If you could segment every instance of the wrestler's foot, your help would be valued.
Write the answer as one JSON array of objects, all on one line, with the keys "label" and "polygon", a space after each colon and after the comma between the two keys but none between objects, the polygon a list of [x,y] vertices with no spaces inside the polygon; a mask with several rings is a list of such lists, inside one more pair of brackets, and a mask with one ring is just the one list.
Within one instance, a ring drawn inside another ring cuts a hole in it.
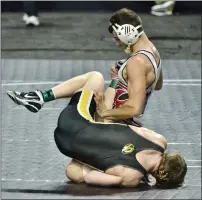
[{"label": "wrestler's foot", "polygon": [[35,113],[39,111],[43,106],[44,102],[42,92],[38,90],[37,90],[33,92],[24,93],[26,92],[9,91],[7,91],[7,94],[16,104],[25,106],[28,110]]},{"label": "wrestler's foot", "polygon": [[175,1],[167,1],[163,3],[162,3],[152,6],[151,10],[153,11],[160,12],[169,11],[167,10],[172,11],[173,11],[175,5]]},{"label": "wrestler's foot", "polygon": [[29,16],[26,12],[23,16],[23,21],[24,21],[26,26],[30,26],[35,27],[40,25],[39,18],[38,17],[33,15],[34,16]]},{"label": "wrestler's foot", "polygon": [[172,15],[173,13],[174,8],[175,4],[175,1],[167,1],[163,3],[159,3],[156,5],[152,6],[151,10],[151,14],[155,15],[156,16],[165,16]]},{"label": "wrestler's foot", "polygon": [[173,15],[173,12],[171,11],[162,11],[164,12],[151,11],[151,14],[157,16],[168,16]]}]

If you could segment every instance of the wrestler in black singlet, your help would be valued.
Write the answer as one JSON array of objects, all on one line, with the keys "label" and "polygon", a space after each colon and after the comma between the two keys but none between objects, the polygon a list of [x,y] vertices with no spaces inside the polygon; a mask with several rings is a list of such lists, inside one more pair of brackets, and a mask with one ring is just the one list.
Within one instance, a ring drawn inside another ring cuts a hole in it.
[{"label": "wrestler in black singlet", "polygon": [[[146,176],[147,172],[137,160],[136,155],[139,151],[152,149],[163,153],[164,149],[158,145],[150,141],[136,133],[127,125],[117,124],[107,124],[95,123],[84,118],[93,117],[95,113],[96,106],[92,92],[88,91],[81,92],[76,93],[72,98],[69,104],[62,112],[59,117],[58,124],[54,135],[57,146],[62,153],[67,156],[75,159],[82,162],[94,167],[102,171],[105,171],[110,168],[117,165],[121,165],[130,167],[139,171]],[[80,100],[82,94],[84,98],[86,92],[88,93],[84,99]],[[89,106],[89,112],[87,111]]]}]

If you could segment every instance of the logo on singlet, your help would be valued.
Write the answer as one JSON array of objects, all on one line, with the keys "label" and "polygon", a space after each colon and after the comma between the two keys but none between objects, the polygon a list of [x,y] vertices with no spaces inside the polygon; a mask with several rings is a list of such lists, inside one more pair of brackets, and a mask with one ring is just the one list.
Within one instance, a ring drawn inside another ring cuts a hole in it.
[{"label": "logo on singlet", "polygon": [[133,144],[127,144],[123,147],[122,152],[124,154],[129,154],[133,152],[135,148]]}]

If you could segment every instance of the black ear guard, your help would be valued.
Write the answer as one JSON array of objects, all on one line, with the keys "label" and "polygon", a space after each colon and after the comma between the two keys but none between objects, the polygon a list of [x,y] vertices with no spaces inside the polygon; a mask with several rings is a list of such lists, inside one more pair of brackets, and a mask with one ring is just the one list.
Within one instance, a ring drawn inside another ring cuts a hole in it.
[{"label": "black ear guard", "polygon": [[108,28],[109,33],[112,34],[113,30],[112,26],[111,24]]},{"label": "black ear guard", "polygon": [[113,34],[112,33],[115,27],[116,30],[118,28],[115,24],[110,22],[110,24],[108,28],[109,33]]}]

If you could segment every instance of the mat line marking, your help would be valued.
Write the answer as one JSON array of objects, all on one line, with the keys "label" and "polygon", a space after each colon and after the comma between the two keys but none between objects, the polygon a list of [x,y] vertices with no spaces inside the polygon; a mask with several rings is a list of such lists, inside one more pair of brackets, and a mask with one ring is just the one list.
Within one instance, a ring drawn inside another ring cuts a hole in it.
[{"label": "mat line marking", "polygon": [[[201,79],[164,79],[164,82],[201,82]],[[12,83],[17,82],[15,83],[22,82],[27,82],[24,80],[12,80]],[[50,82],[48,81],[35,81],[38,82]],[[50,81],[53,82],[64,82],[62,81]],[[112,80],[105,80],[105,82],[109,82]],[[1,81],[5,81],[7,80],[3,80]],[[29,79],[28,82],[30,81],[31,82]]]},{"label": "mat line marking", "polygon": [[193,144],[197,145],[195,144],[201,145],[201,143],[192,143],[186,142],[188,143],[180,142],[182,143],[178,142],[169,142],[166,144],[173,145],[177,145],[181,144],[188,145],[195,145]]},{"label": "mat line marking", "polygon": [[[10,139],[2,139],[2,142],[5,144],[13,141],[17,141],[30,142],[28,141],[37,142],[42,142],[45,140],[37,140],[33,141],[35,140],[26,139],[22,140]],[[180,142],[182,143],[178,142],[174,143],[175,142],[169,142],[166,144],[173,145],[201,145],[201,143],[192,143],[186,142],[188,143]],[[50,142],[56,142],[53,140],[46,140],[47,143],[47,141]]]},{"label": "mat line marking", "polygon": [[[60,182],[60,183],[64,182],[64,183],[69,181],[67,180],[29,180],[15,179],[6,179],[2,178],[1,181],[14,181],[18,182],[16,181],[30,182]],[[202,186],[200,185],[186,184],[184,185],[187,186]]]},{"label": "mat line marking", "polygon": [[31,180],[33,179],[29,180],[17,179],[7,179],[3,178],[0,180],[5,181],[16,181],[31,182],[66,182],[69,180],[37,180],[35,179]]},{"label": "mat line marking", "polygon": [[[196,160],[184,159],[188,162],[201,162],[201,160]],[[38,167],[31,170],[33,171],[29,172],[31,173],[35,171],[37,168],[38,170]],[[50,161],[47,161],[46,162],[41,165],[43,165],[47,163],[48,162]],[[197,166],[189,166],[192,167],[199,167]],[[5,161],[5,159],[2,159],[2,161]],[[53,160],[50,159],[51,162]],[[25,176],[29,174],[30,173],[27,174]],[[61,155],[56,155],[59,156]],[[66,157],[65,159],[67,159]],[[64,159],[64,161],[65,161],[65,160]],[[62,161],[61,160],[61,162],[62,162]],[[41,167],[41,166],[40,165],[40,167]],[[201,166],[200,165],[200,167],[201,167]],[[16,172],[16,171],[15,170],[15,172]]]},{"label": "mat line marking", "polygon": [[[59,84],[63,82],[33,82],[31,83],[4,83],[0,85],[3,86],[21,86],[26,85],[24,86],[33,85],[44,85]],[[162,85],[167,86],[171,86],[169,85],[176,86],[201,86],[201,83],[165,83]],[[104,82],[106,83],[104,84],[110,84],[108,83]]]},{"label": "mat line marking", "polygon": [[162,85],[167,86],[201,86],[201,83],[165,83]]},{"label": "mat line marking", "polygon": [[[48,107],[43,107],[43,110],[58,110],[65,109],[63,108],[67,105],[64,105],[64,107],[58,107],[54,108]],[[27,110],[23,107],[14,107],[11,109],[16,110],[25,110],[25,111]]]},{"label": "mat line marking", "polygon": [[[65,81],[42,81],[30,82],[26,82],[23,80],[18,80],[18,83],[17,81],[8,83],[4,83],[0,84],[3,86],[22,85],[38,85],[55,84],[59,84]],[[187,84],[196,85],[200,85],[201,79],[165,79],[164,81],[164,85],[172,84],[176,84],[179,83],[181,85]],[[110,80],[105,80],[105,84],[108,84],[112,81]],[[200,82],[198,83],[190,83],[191,82]],[[189,82],[189,83],[185,83],[185,82]],[[184,83],[181,83],[182,82]]]},{"label": "mat line marking", "polygon": [[[67,158],[64,158],[64,159],[58,162],[47,169],[42,171],[43,172],[39,172],[39,175],[38,173],[37,177],[34,177],[32,180],[37,180],[34,178],[37,178],[39,176],[40,176],[48,171],[59,164],[67,160]],[[40,170],[41,166],[33,169],[31,169],[33,170],[28,173],[22,176],[22,178],[28,176],[29,175],[33,175],[31,174],[37,170]],[[47,162],[45,163],[41,164],[43,165],[49,163]],[[54,157],[55,159],[55,156]]]}]

